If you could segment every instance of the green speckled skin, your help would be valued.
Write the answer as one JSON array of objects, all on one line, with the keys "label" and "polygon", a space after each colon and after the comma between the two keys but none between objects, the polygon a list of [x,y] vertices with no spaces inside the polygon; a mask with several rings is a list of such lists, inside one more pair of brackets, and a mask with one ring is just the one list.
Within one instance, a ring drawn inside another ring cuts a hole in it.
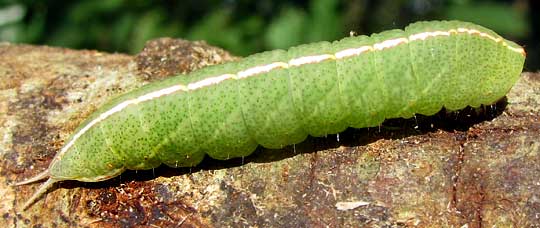
[{"label": "green speckled skin", "polygon": [[[151,169],[163,163],[173,167],[193,166],[199,163],[206,154],[219,160],[250,155],[259,144],[268,148],[277,148],[301,142],[309,135],[316,136],[339,133],[348,127],[358,128],[376,126],[388,118],[403,117],[408,118],[417,113],[427,115],[434,114],[443,107],[453,110],[495,102],[506,94],[518,78],[522,69],[525,56],[491,40],[470,34],[453,34],[449,36],[431,37],[425,40],[412,42],[379,51],[369,51],[357,56],[343,59],[331,60],[284,69],[274,69],[267,73],[238,80],[225,80],[218,84],[187,92],[179,92],[130,106],[97,124],[80,137],[71,149],[50,166],[51,177],[61,180],[70,179],[85,181],[98,181],[118,175],[125,169]],[[469,23],[452,21],[448,22],[421,22],[409,25],[405,30],[392,30],[369,36],[350,37],[332,43],[322,42],[293,47],[287,51],[277,50],[256,54],[235,62],[205,68],[185,76],[180,76],[154,83],[115,99],[93,114],[81,127],[121,102],[164,88],[180,84],[184,85],[227,73],[233,74],[249,68],[311,55],[332,54],[342,50],[375,44],[387,40],[430,31],[446,31],[460,27],[478,30],[496,37],[500,37],[488,29]],[[520,48],[516,44],[506,41],[511,47]]]}]

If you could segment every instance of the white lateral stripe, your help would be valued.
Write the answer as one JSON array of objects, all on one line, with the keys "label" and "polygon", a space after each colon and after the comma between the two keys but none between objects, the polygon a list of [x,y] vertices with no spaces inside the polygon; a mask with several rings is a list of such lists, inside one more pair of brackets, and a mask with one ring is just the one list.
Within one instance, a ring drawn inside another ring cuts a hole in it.
[{"label": "white lateral stripe", "polygon": [[517,52],[523,55],[524,56],[526,56],[526,53],[524,49],[522,48],[517,48],[509,46],[507,43],[503,43],[503,47],[504,46],[509,49],[515,52]]},{"label": "white lateral stripe", "polygon": [[263,73],[265,73],[277,68],[287,68],[290,66],[286,63],[282,62],[275,62],[270,64],[261,66],[256,66],[243,71],[238,72],[237,77],[238,79],[245,78]]},{"label": "white lateral stripe", "polygon": [[306,56],[293,59],[290,60],[289,63],[290,66],[300,66],[306,64],[317,63],[326,60],[331,59],[335,59],[335,56],[330,54],[321,54],[323,55]]},{"label": "white lateral stripe", "polygon": [[306,64],[316,63],[330,59],[340,59],[357,56],[363,53],[376,50],[381,50],[394,47],[403,44],[414,41],[427,39],[431,37],[448,36],[455,34],[464,33],[478,36],[489,39],[497,43],[502,43],[502,45],[512,51],[525,55],[524,48],[512,47],[501,38],[495,37],[487,33],[481,32],[475,29],[460,28],[443,31],[432,31],[413,34],[408,37],[398,38],[386,40],[369,46],[363,46],[356,48],[352,48],[339,51],[334,54],[326,54],[301,57],[289,60],[288,64],[283,62],[275,62],[264,65],[252,67],[234,74],[225,74],[213,77],[209,77],[196,82],[190,83],[186,86],[182,85],[176,85],[146,94],[136,98],[122,102],[109,110],[103,113],[89,123],[73,136],[69,142],[65,145],[55,157],[52,163],[56,160],[60,159],[67,150],[73,146],[75,141],[79,138],[93,126],[104,120],[115,113],[125,109],[127,106],[150,100],[179,91],[191,91],[220,83],[225,80],[234,79],[236,80],[253,76],[268,72],[274,69],[281,68],[288,68],[292,66],[300,66]]},{"label": "white lateral stripe", "polygon": [[359,55],[365,52],[371,51],[374,49],[370,46],[363,46],[359,48],[355,48],[347,49],[343,50],[336,53],[335,56],[338,59],[340,59],[353,56]]},{"label": "white lateral stripe", "polygon": [[137,98],[135,102],[132,103],[136,103],[143,102],[149,100],[150,100],[166,95],[179,91],[186,91],[188,90],[185,86],[181,85],[175,85],[170,87],[156,91],[146,94]]},{"label": "white lateral stripe", "polygon": [[[453,31],[436,31],[432,32],[427,32],[415,34],[409,36],[409,41],[422,40],[424,40],[431,37],[442,36],[450,36],[452,32]],[[454,30],[454,33],[458,31]]]},{"label": "white lateral stripe", "polygon": [[457,31],[460,33],[467,33],[473,35],[475,34],[481,36],[479,37],[484,37],[492,40],[497,43],[502,41],[502,39],[500,38],[498,38],[486,33],[484,33],[475,29],[458,28]]},{"label": "white lateral stripe", "polygon": [[394,47],[400,44],[409,42],[410,41],[406,38],[395,38],[397,39],[392,39],[383,41],[379,43],[374,44],[373,47],[376,50],[381,50],[389,48]]},{"label": "white lateral stripe", "polygon": [[219,76],[206,78],[200,81],[188,84],[187,86],[188,90],[197,90],[197,89],[212,85],[217,84],[223,81],[233,78],[237,76],[233,74],[224,74]]}]

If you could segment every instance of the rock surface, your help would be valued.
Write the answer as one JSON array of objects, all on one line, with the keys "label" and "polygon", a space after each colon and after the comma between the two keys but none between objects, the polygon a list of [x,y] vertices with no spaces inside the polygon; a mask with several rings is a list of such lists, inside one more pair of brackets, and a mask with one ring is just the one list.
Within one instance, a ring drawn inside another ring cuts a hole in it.
[{"label": "rock surface", "polygon": [[142,53],[137,56],[24,45],[0,44],[0,155],[2,159],[0,165],[0,227],[206,227],[210,226],[333,227],[355,226],[382,227],[462,227],[540,227],[540,74],[525,73],[504,100],[493,106],[450,113],[442,112],[432,117],[419,116],[412,120],[389,120],[378,128],[350,129],[343,133],[322,138],[311,138],[300,144],[279,150],[258,149],[251,157],[226,161],[206,160],[196,168],[173,169],[165,167],[147,171],[128,171],[118,178],[98,183],[61,182],[24,212],[21,206],[40,184],[11,187],[12,183],[28,178],[45,169],[64,141],[84,118],[113,96],[167,76],[234,59],[224,51],[204,44],[170,39],[161,39],[150,42]]}]

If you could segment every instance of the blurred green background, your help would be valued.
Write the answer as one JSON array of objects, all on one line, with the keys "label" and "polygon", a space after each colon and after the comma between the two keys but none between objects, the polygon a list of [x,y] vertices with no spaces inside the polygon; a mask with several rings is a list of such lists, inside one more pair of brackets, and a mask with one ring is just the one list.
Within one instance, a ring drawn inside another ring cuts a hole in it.
[{"label": "blurred green background", "polygon": [[538,0],[405,0],[308,0],[304,1],[262,0],[257,1],[237,0],[191,0],[177,1],[109,0],[105,1],[87,0],[62,1],[14,0],[2,0],[0,4],[0,40],[19,43],[44,44],[79,49],[95,49],[103,51],[135,54],[141,50],[147,40],[159,37],[172,37],[193,40],[204,40],[213,45],[219,46],[236,55],[245,56],[249,54],[272,49],[289,47],[298,44],[322,40],[335,40],[349,35],[350,31],[360,34],[369,34],[393,28],[402,28],[413,21],[426,20],[457,19],[474,22],[492,29],[505,37],[525,46],[528,54],[526,71],[537,71],[540,67],[539,54],[539,31],[540,11],[533,13],[538,7]]}]

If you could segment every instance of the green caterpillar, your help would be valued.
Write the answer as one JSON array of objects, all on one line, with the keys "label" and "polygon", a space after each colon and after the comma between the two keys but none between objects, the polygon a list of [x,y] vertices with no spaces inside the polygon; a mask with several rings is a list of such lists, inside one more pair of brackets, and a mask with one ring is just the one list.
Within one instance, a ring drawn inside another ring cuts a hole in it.
[{"label": "green caterpillar", "polygon": [[16,184],[21,185],[49,178],[25,204],[25,209],[48,189],[53,183],[64,180],[95,182],[113,178],[127,169],[137,170],[154,168],[163,163],[171,167],[196,166],[206,154],[215,159],[225,159],[250,155],[258,145],[269,148],[280,148],[303,141],[308,135],[319,136],[338,133],[349,127],[361,128],[380,125],[385,119],[398,117],[409,118],[415,114],[432,115],[443,107],[454,110],[494,103],[508,92],[519,77],[526,56],[522,47],[501,37],[492,31],[471,23],[455,21],[416,22],[401,30],[391,30],[369,36],[348,37],[336,42],[321,42],[293,47],[286,51],[277,50],[256,54],[238,61],[205,68],[184,76],[174,77],[148,85],[113,99],[84,121],[54,158],[48,169],[33,178]]}]

